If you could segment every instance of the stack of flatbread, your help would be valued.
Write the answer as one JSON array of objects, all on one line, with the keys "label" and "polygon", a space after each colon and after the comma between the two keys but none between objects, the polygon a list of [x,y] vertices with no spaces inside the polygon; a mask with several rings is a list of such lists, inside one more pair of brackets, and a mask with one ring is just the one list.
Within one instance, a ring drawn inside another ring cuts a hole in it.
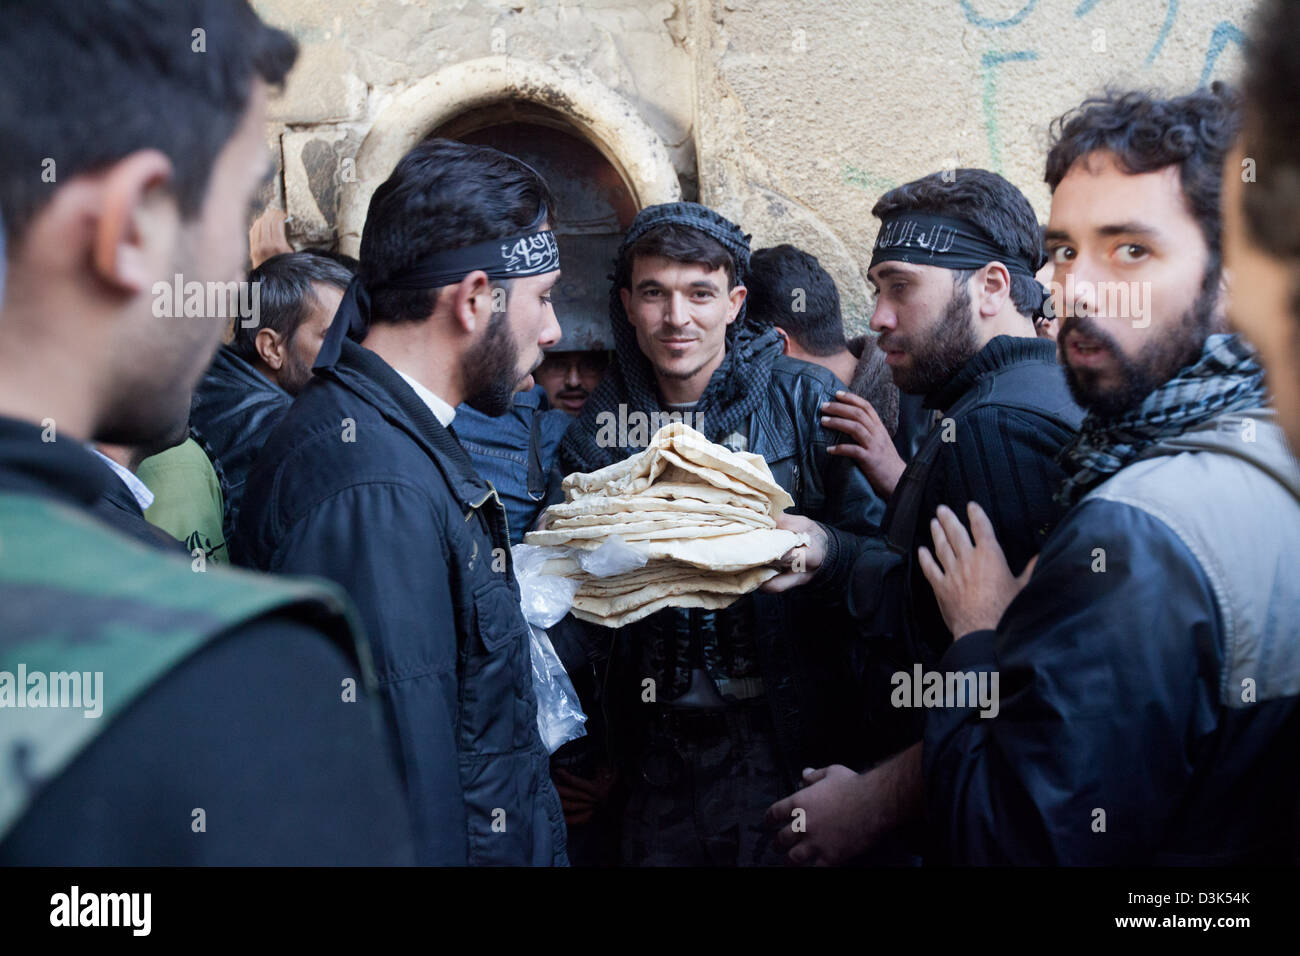
[{"label": "stack of flatbread", "polygon": [[615,538],[646,558],[642,567],[600,578],[583,570],[580,556],[556,558],[544,565],[543,573],[563,575],[579,582],[571,613],[578,618],[618,628],[668,606],[722,609],[778,573],[772,565],[791,548],[806,543],[806,536],[775,528],[775,517],[793,504],[790,495],[774,481],[765,459],[755,454],[733,452],[679,422],[660,428],[645,451],[595,472],[570,474],[563,483],[566,501],[546,509],[546,530],[526,534],[525,544],[593,551]]}]

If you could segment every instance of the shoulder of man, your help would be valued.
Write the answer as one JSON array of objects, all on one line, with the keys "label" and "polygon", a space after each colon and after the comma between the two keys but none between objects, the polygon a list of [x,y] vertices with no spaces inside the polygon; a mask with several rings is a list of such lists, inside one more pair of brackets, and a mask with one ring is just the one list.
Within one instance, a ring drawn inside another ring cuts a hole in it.
[{"label": "shoulder of man", "polygon": [[1224,704],[1240,706],[1234,691],[1247,678],[1255,684],[1256,699],[1300,695],[1300,643],[1287,628],[1300,614],[1300,580],[1277,570],[1300,564],[1300,467],[1291,455],[1271,408],[1222,415],[1206,424],[1160,444],[1092,490],[1080,504],[1103,501],[1129,506],[1156,519],[1181,541],[1211,585],[1223,630],[1226,660],[1223,675]]},{"label": "shoulder of man", "polygon": [[788,409],[799,421],[811,423],[811,435],[820,443],[833,444],[836,437],[822,427],[820,409],[823,403],[834,400],[835,391],[847,389],[830,371],[819,365],[779,354],[773,362],[769,390],[774,400],[772,406]]},{"label": "shoulder of man", "polygon": [[[356,662],[294,615],[276,612],[238,625],[183,660],[156,681],[57,776],[45,782],[28,809],[0,845],[0,863],[18,865],[397,865],[412,863],[410,819],[391,747],[385,746],[374,700],[357,687]],[[297,807],[294,827],[283,826],[284,807]]]},{"label": "shoulder of man", "polygon": [[[203,565],[151,549],[115,534],[87,515],[35,496],[0,494],[0,520],[5,528],[5,561],[0,564],[0,609],[6,632],[22,638],[0,644],[0,672],[45,675],[40,706],[16,709],[0,725],[4,753],[24,752],[23,768],[7,765],[0,772],[0,829],[14,821],[34,794],[33,784],[57,773],[159,679],[215,638],[272,613],[284,613],[306,620],[360,662],[362,675],[371,674],[367,648],[358,635],[350,606],[340,590],[324,583],[276,579]],[[74,695],[82,707],[49,707],[45,700],[56,692]],[[85,681],[91,681],[95,700],[85,705]],[[97,719],[85,720],[87,709],[95,711]]]},{"label": "shoulder of man", "polygon": [[783,354],[775,357],[772,366],[772,379],[790,385],[802,384],[806,388],[819,388],[833,395],[836,390],[845,390],[846,386],[832,373],[823,366]]},{"label": "shoulder of man", "polygon": [[413,438],[370,403],[331,382],[304,392],[272,432],[250,471],[240,512],[238,534],[246,549],[261,551],[267,537],[274,538],[310,509],[344,490],[368,483],[398,483],[435,493],[440,486],[432,476],[439,471]]}]

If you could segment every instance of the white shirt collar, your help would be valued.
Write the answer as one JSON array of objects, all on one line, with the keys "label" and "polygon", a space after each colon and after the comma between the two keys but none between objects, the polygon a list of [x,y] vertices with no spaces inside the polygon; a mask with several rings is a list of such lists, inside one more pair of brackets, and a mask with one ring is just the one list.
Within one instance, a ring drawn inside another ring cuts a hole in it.
[{"label": "white shirt collar", "polygon": [[155,496],[137,476],[124,466],[104,454],[94,447],[90,447],[90,450],[106,463],[123,482],[134,497],[142,512],[148,509],[153,503]]},{"label": "white shirt collar", "polygon": [[455,415],[455,409],[415,379],[400,370],[394,369],[430,409],[443,427],[450,425]]}]

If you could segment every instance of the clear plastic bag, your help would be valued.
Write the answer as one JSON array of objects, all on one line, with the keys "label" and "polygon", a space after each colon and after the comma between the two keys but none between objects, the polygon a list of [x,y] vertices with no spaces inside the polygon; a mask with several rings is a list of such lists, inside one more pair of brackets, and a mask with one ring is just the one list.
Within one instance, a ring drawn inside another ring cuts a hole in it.
[{"label": "clear plastic bag", "polygon": [[634,548],[616,535],[611,535],[598,548],[588,551],[578,551],[576,557],[583,571],[596,577],[607,577],[628,572],[646,566],[648,559],[645,553]]},{"label": "clear plastic bag", "polygon": [[584,725],[587,718],[581,707],[571,681],[545,630],[559,621],[570,610],[578,583],[566,577],[542,573],[542,566],[551,558],[568,556],[570,548],[546,548],[520,544],[511,550],[521,594],[521,608],[530,627],[530,645],[539,734],[551,754],[565,743],[586,733]]}]

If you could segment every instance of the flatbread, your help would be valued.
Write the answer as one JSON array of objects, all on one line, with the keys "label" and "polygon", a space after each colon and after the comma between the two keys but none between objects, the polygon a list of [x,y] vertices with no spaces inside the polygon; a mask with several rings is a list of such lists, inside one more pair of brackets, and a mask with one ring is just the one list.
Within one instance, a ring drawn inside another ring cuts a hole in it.
[{"label": "flatbread", "polygon": [[[780,572],[773,565],[791,549],[807,542],[807,536],[777,528],[775,518],[794,503],[775,480],[761,455],[731,452],[680,422],[661,428],[645,450],[595,472],[571,474],[563,480],[566,501],[546,509],[546,529],[525,535],[527,545],[569,547],[571,554],[546,561],[541,571],[574,579],[578,585],[572,609],[575,618],[619,628],[668,606],[722,609]],[[646,560],[642,567],[600,578],[583,571],[576,552],[593,552],[616,537]]]},{"label": "flatbread", "polygon": [[[753,505],[738,506],[729,502],[704,500],[683,496],[677,497],[651,495],[652,488],[641,495],[633,497],[615,498],[604,496],[589,496],[570,502],[554,505],[547,509],[549,527],[557,526],[561,520],[597,515],[604,516],[616,515],[625,520],[629,513],[666,513],[712,516],[723,516],[744,521],[753,521],[773,527],[774,521],[756,499]],[[736,496],[728,496],[739,501]]]},{"label": "flatbread", "polygon": [[694,523],[685,526],[654,522],[626,522],[616,525],[602,525],[530,532],[523,538],[526,544],[541,546],[568,546],[583,549],[596,549],[614,535],[629,543],[677,539],[684,541],[721,536],[732,536],[750,531],[769,531],[773,529],[754,529],[750,525],[726,521],[715,523]]},{"label": "flatbread", "polygon": [[[782,529],[756,529],[730,534],[692,539],[652,539],[631,542],[627,545],[644,554],[648,561],[672,560],[705,570],[726,571],[738,571],[774,563],[791,548],[807,543],[807,535]],[[578,540],[570,541],[569,546],[581,550],[593,550],[601,545],[603,540]]]},{"label": "flatbread", "polygon": [[698,593],[679,595],[665,596],[620,615],[605,617],[587,612],[575,607],[571,612],[575,618],[615,629],[622,627],[640,620],[666,607],[695,608],[714,610],[726,608],[738,600],[741,595],[726,595]]},{"label": "flatbread", "polygon": [[775,568],[758,568],[735,575],[718,575],[645,586],[629,593],[617,595],[587,595],[580,592],[575,597],[573,606],[588,613],[603,617],[617,616],[666,597],[702,594],[731,595],[733,599],[748,593],[777,573]]},{"label": "flatbread", "polygon": [[623,512],[580,515],[567,518],[553,518],[549,520],[546,529],[555,531],[579,528],[604,527],[611,533],[618,533],[618,529],[632,523],[651,523],[665,527],[691,527],[724,524],[741,524],[756,528],[773,527],[776,523],[771,519],[751,512],[725,515],[677,511],[654,511],[641,509],[634,512]]},{"label": "flatbread", "polygon": [[701,482],[735,494],[752,496],[756,492],[769,500],[769,514],[778,514],[793,505],[793,500],[774,480],[765,461],[758,455],[734,452],[708,441],[703,435],[683,423],[669,423],[656,433],[647,449],[625,460],[590,473],[577,473],[567,476],[561,485],[569,501],[584,495],[602,493],[611,497],[634,496],[648,488],[671,466],[681,473]]}]

